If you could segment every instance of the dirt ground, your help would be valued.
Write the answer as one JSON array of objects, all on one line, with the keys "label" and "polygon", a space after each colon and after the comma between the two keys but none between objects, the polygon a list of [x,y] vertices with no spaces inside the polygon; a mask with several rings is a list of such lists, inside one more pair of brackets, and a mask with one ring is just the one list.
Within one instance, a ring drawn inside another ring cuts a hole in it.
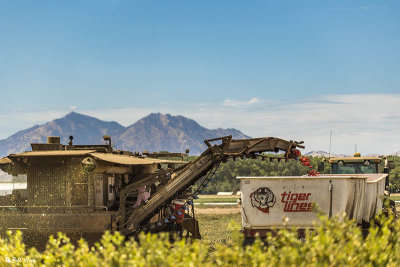
[{"label": "dirt ground", "polygon": [[240,196],[234,195],[221,196],[219,195],[210,195],[202,194],[197,196],[199,196],[199,198],[240,198]]},{"label": "dirt ground", "polygon": [[[240,208],[238,205],[230,206],[220,206],[206,207],[202,204],[201,207],[197,206],[195,206],[195,210],[196,214],[211,214],[209,215],[219,214],[223,215],[230,214],[239,214],[240,212]],[[201,199],[210,199],[210,202],[213,202],[213,199],[219,198],[223,199],[225,198],[230,199],[235,198],[239,198],[240,196],[233,195],[227,196],[207,195],[199,195],[200,200]]]},{"label": "dirt ground", "polygon": [[236,206],[234,207],[217,207],[203,208],[199,208],[195,207],[195,213],[198,214],[233,214],[240,213],[240,207]]}]

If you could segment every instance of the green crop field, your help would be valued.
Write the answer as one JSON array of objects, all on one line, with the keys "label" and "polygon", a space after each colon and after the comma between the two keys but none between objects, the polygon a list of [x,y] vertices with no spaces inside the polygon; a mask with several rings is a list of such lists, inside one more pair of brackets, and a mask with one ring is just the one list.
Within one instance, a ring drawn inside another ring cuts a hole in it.
[{"label": "green crop field", "polygon": [[[74,247],[63,234],[50,239],[45,251],[39,252],[35,249],[27,249],[22,242],[20,233],[14,232],[7,238],[0,240],[0,266],[158,266],[308,266],[400,266],[400,222],[385,218],[381,218],[379,227],[372,227],[368,236],[364,238],[359,227],[352,221],[345,219],[320,217],[322,224],[303,241],[299,240],[296,232],[289,229],[280,231],[274,236],[269,236],[267,240],[268,246],[257,240],[253,246],[243,247],[243,237],[239,231],[241,227],[241,215],[237,206],[227,206],[207,207],[199,204],[196,208],[196,215],[202,236],[202,240],[177,240],[173,244],[165,234],[141,234],[138,242],[131,240],[126,241],[117,233],[113,235],[106,233],[101,241],[91,248],[83,241]],[[232,201],[238,198],[218,197],[211,196],[206,198],[199,198],[205,202]]]},{"label": "green crop field", "polygon": [[[239,231],[241,227],[241,215],[238,207],[198,207],[203,205],[198,205],[196,214],[202,236],[202,240],[178,240],[173,243],[169,242],[167,236],[163,234],[159,235],[141,234],[138,242],[131,240],[126,241],[117,233],[113,235],[105,234],[101,242],[91,248],[82,240],[77,246],[72,245],[67,238],[62,234],[55,238],[50,239],[45,251],[39,252],[35,249],[27,249],[22,242],[20,233],[14,232],[7,238],[0,240],[0,266],[175,266],[325,266],[400,266],[400,222],[385,218],[379,218],[380,226],[371,228],[370,233],[367,237],[363,236],[359,227],[352,221],[345,219],[320,217],[322,225],[316,227],[316,231],[308,236],[305,241],[299,240],[295,231],[289,229],[280,231],[274,236],[269,236],[267,240],[268,246],[258,240],[253,246],[243,247],[243,237]],[[227,197],[215,198],[226,201]],[[208,197],[203,200],[207,201],[214,198]]]},{"label": "green crop field", "polygon": [[390,197],[391,200],[396,201],[400,201],[400,195],[397,194],[395,195],[392,194]]},{"label": "green crop field", "polygon": [[202,241],[206,242],[213,247],[217,244],[227,244],[232,238],[232,230],[230,230],[228,226],[230,225],[238,227],[241,223],[241,217],[240,213],[235,213],[231,214],[200,214],[195,217],[199,222],[200,232],[202,236]]}]

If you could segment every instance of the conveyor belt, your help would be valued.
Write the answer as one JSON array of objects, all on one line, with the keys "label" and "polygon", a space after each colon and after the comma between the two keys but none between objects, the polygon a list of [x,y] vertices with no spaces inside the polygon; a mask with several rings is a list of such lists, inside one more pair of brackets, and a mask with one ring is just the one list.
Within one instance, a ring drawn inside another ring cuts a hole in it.
[{"label": "conveyor belt", "polygon": [[[204,152],[195,160],[191,162],[163,187],[152,196],[147,203],[141,206],[134,211],[124,223],[120,233],[126,234],[137,231],[141,223],[152,216],[156,212],[163,207],[168,204],[199,179],[205,175],[222,162],[232,157],[245,156],[251,156],[257,153],[272,151],[278,152],[280,150],[286,151],[285,155],[286,159],[297,157],[295,151],[297,147],[304,148],[300,143],[280,139],[271,137],[251,139],[232,140],[230,135],[216,139],[204,140],[209,148]],[[221,141],[222,144],[212,146],[209,142]]]}]

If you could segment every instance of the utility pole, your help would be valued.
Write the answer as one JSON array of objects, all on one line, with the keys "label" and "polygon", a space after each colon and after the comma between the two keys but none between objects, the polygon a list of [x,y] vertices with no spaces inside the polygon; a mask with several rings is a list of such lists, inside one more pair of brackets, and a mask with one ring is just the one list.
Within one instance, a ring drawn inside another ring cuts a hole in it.
[{"label": "utility pole", "polygon": [[332,129],[330,132],[330,138],[329,151],[329,160],[330,158],[331,148],[332,134]]}]

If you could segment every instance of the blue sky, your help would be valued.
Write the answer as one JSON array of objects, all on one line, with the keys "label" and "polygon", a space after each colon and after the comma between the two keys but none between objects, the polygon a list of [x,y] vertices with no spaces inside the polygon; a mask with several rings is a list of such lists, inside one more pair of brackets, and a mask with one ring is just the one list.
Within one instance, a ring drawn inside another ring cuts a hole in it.
[{"label": "blue sky", "polygon": [[[400,2],[396,1],[148,1],[0,1],[0,89],[2,101],[0,107],[0,139],[5,138],[16,131],[50,120],[74,110],[129,125],[148,112],[161,112],[191,116],[207,127],[236,127],[249,135],[297,135],[289,128],[281,125],[280,130],[267,126],[258,125],[258,121],[268,124],[274,117],[290,123],[295,115],[304,123],[297,125],[309,140],[310,148],[322,148],[331,128],[341,129],[335,124],[342,119],[319,120],[326,108],[318,104],[319,109],[311,108],[316,103],[327,103],[338,109],[343,102],[355,110],[349,110],[350,123],[361,120],[353,112],[365,109],[365,99],[380,99],[383,103],[375,103],[374,108],[388,109],[379,119],[368,113],[357,128],[345,134],[372,132],[377,123],[390,116],[398,118],[400,109],[392,100],[398,98],[400,91]],[[317,121],[323,130],[320,137],[307,134],[307,121]],[[385,141],[384,150],[400,151],[400,141],[394,144]],[[373,136],[391,136],[397,141],[397,136],[386,130],[381,130]],[[378,153],[381,147],[362,146],[365,151]],[[310,115],[302,119],[301,107],[310,108]],[[232,114],[243,115],[241,120],[229,119]],[[351,145],[346,143],[336,149],[344,150]]]}]

